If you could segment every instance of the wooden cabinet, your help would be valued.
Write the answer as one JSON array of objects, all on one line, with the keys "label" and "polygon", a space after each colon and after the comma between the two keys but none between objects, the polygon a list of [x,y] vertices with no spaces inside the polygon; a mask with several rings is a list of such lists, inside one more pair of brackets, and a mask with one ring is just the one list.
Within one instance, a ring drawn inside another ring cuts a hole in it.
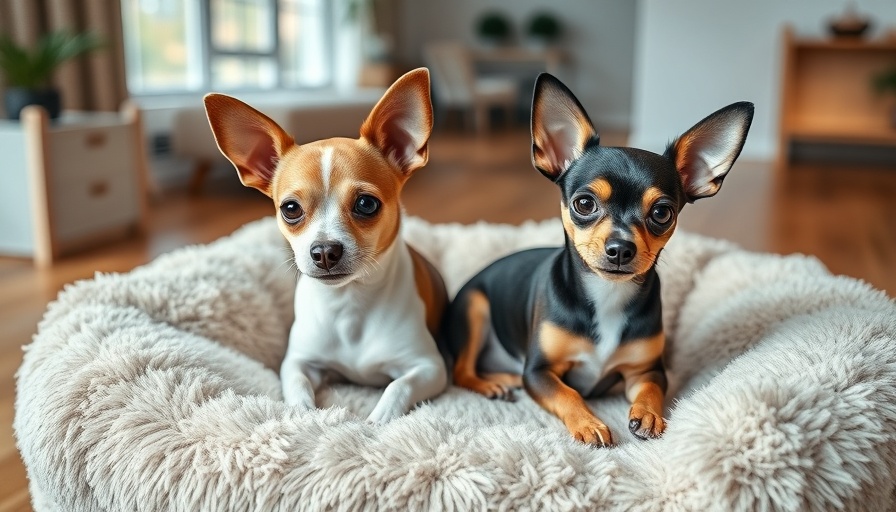
[{"label": "wooden cabinet", "polygon": [[783,169],[789,162],[792,142],[812,142],[896,146],[896,128],[892,124],[889,110],[893,105],[892,100],[874,93],[871,83],[874,74],[896,64],[896,37],[874,40],[852,39],[798,39],[788,27],[784,34],[784,50],[780,115],[780,137],[778,167]]},{"label": "wooden cabinet", "polygon": [[48,265],[61,255],[134,232],[145,230],[147,218],[147,172],[139,109],[127,102],[120,113],[66,113],[58,120],[50,121],[42,107],[30,106],[23,111],[21,121],[0,121],[0,150],[4,185],[0,189],[0,253],[33,258],[38,265]]}]

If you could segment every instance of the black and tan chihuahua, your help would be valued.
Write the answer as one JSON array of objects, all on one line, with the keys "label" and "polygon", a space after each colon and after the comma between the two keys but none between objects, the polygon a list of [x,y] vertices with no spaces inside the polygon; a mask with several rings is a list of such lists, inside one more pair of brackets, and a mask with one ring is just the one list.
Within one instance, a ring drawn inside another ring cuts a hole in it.
[{"label": "black and tan chihuahua", "polygon": [[589,408],[583,398],[602,395],[621,379],[630,402],[629,429],[637,438],[656,438],[664,432],[663,408],[666,380],[662,357],[665,344],[661,313],[660,282],[655,268],[660,252],[676,228],[678,215],[686,203],[715,195],[742,149],[753,117],[753,104],[745,102],[734,103],[705,118],[669,145],[663,155],[629,147],[604,147],[582,105],[558,79],[544,73],[536,81],[532,110],[532,156],[534,166],[561,189],[561,214],[566,240],[564,247],[526,250],[500,259],[472,278],[459,292],[447,317],[447,341],[453,357],[454,384],[493,398],[512,399],[512,390],[522,386],[538,404],[560,418],[577,441],[606,446],[614,443],[609,429]]}]

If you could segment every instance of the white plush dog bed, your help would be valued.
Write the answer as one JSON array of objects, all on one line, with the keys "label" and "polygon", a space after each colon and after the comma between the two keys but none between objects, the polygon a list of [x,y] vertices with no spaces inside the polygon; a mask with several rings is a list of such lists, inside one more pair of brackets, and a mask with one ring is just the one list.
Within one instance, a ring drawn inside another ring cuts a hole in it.
[{"label": "white plush dog bed", "polygon": [[[561,423],[524,396],[516,403],[492,401],[455,388],[384,427],[363,422],[381,390],[342,385],[322,392],[319,401],[328,408],[305,413],[283,404],[277,372],[291,322],[294,278],[283,241],[272,220],[266,218],[212,244],[178,250],[127,274],[101,275],[68,287],[49,309],[18,373],[15,430],[37,510],[247,510],[360,509],[551,510],[890,510],[896,499],[896,305],[885,295],[854,279],[831,276],[815,258],[746,253],[729,244],[682,233],[675,234],[660,262],[672,389],[667,405],[668,429],[660,440],[638,441],[626,429],[628,407],[621,395],[591,402],[599,415],[613,429],[618,448],[597,449],[574,443]],[[408,218],[405,235],[440,267],[452,292],[491,259],[519,248],[561,243],[560,221],[520,226],[433,226]]]}]

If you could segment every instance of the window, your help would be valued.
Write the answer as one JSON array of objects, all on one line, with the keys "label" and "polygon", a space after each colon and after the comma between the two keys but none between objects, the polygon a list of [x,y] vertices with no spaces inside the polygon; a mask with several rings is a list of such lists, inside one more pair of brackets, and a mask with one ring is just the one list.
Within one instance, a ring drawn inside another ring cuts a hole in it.
[{"label": "window", "polygon": [[328,57],[328,0],[122,0],[128,87],[133,94],[146,94],[211,89],[231,90],[315,87],[327,84],[332,80]]}]

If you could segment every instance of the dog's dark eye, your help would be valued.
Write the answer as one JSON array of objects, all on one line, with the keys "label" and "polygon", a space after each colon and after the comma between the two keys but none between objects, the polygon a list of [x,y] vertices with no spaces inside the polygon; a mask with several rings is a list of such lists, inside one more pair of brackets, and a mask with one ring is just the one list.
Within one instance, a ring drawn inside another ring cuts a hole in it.
[{"label": "dog's dark eye", "polygon": [[380,206],[380,201],[372,196],[368,195],[360,195],[356,201],[353,208],[354,213],[364,217],[371,217],[377,212]]},{"label": "dog's dark eye", "polygon": [[584,216],[589,216],[595,213],[597,209],[597,205],[594,199],[586,196],[582,196],[573,200],[573,207],[578,214]]},{"label": "dog's dark eye", "polygon": [[672,209],[668,205],[658,204],[653,207],[651,211],[651,219],[656,223],[660,225],[664,225],[670,222],[673,214]]},{"label": "dog's dark eye", "polygon": [[297,201],[293,200],[289,200],[280,205],[280,209],[283,219],[290,224],[296,224],[304,215],[304,211]]}]

